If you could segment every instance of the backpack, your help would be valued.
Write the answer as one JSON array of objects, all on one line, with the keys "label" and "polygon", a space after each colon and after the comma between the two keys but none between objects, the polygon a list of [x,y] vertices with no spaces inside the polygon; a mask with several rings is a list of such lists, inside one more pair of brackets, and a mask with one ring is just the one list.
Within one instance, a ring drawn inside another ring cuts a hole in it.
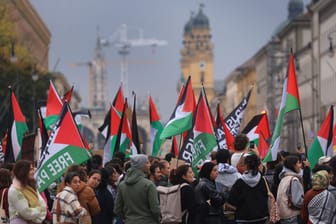
[{"label": "backpack", "polygon": [[182,218],[186,211],[182,212],[181,205],[181,191],[180,191],[182,187],[188,185],[187,183],[182,183],[184,184],[171,186],[169,187],[159,186],[158,185],[157,190],[159,194],[160,202],[161,215],[162,219],[161,218],[161,223],[180,223],[182,222]]},{"label": "backpack", "polygon": [[9,222],[9,220],[7,216],[4,208],[3,207],[4,196],[7,190],[8,192],[8,190],[9,189],[5,188],[2,193],[1,199],[0,210],[0,224],[8,224]]}]

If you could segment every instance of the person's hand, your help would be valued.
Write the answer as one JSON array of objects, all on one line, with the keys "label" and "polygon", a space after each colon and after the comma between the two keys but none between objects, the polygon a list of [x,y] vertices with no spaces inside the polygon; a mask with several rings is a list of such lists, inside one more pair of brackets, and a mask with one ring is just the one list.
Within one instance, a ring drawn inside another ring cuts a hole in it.
[{"label": "person's hand", "polygon": [[303,167],[310,167],[310,164],[308,160],[307,159],[302,161]]}]

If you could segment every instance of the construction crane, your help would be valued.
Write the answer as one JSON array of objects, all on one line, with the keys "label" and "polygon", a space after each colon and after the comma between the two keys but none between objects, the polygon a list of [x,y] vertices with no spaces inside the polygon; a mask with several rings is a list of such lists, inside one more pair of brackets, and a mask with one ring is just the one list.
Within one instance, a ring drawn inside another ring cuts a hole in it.
[{"label": "construction crane", "polygon": [[136,47],[151,46],[154,48],[158,46],[163,46],[168,44],[168,42],[164,40],[158,40],[154,38],[143,38],[143,30],[134,28],[139,31],[139,37],[136,39],[129,39],[127,34],[128,28],[126,24],[122,24],[116,32],[112,34],[112,36],[106,39],[101,39],[101,44],[104,46],[112,46],[118,48],[118,53],[121,57],[120,67],[121,71],[121,81],[124,93],[127,98],[129,93],[128,86],[128,62],[126,58],[129,53],[130,55],[130,47]]},{"label": "construction crane", "polygon": [[103,53],[102,48],[102,43],[98,32],[95,51],[95,56],[93,60],[85,62],[75,63],[71,65],[72,67],[81,66],[88,66],[89,68],[89,86],[90,90],[89,99],[89,107],[92,108],[96,108],[105,109],[106,101],[105,97],[107,96],[106,89],[106,64]]}]

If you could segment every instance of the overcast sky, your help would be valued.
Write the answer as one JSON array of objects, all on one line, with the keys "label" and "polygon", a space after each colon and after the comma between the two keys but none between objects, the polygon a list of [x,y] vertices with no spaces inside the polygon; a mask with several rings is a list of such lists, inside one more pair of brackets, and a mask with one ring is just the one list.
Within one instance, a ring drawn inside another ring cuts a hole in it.
[{"label": "overcast sky", "polygon": [[[138,30],[143,28],[145,39],[154,37],[168,42],[168,46],[158,47],[154,50],[150,47],[133,47],[128,58],[129,62],[129,89],[135,91],[139,97],[147,97],[149,92],[156,101],[162,121],[169,119],[177,99],[176,84],[181,75],[180,62],[184,26],[190,17],[191,11],[198,12],[201,1],[187,0],[53,0],[30,0],[52,34],[49,56],[49,69],[53,70],[58,59],[60,60],[55,70],[65,74],[70,84],[74,84],[76,89],[82,97],[82,106],[87,106],[89,90],[88,67],[71,67],[71,63],[86,62],[93,59],[98,27],[99,25],[101,37],[109,37],[117,31],[121,24],[127,24],[131,29],[129,35],[130,39],[138,38]],[[287,18],[289,0],[204,0],[205,7],[204,12],[209,18],[214,49],[214,76],[216,80],[223,80],[229,73],[256,53],[271,37],[277,26]],[[107,68],[108,78],[108,98],[111,103],[120,83],[120,58],[116,48],[104,48],[106,61],[110,62]],[[306,5],[309,0],[305,0]]]}]

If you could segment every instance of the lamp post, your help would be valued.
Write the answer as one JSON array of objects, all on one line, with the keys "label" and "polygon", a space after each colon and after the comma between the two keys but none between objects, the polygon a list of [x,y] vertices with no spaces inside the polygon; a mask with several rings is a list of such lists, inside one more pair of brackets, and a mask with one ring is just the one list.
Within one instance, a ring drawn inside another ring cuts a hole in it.
[{"label": "lamp post", "polygon": [[[13,65],[14,64],[17,62],[17,59],[15,51],[15,41],[13,41],[11,42],[10,53],[10,61]],[[15,89],[16,97],[18,100],[19,102],[19,74],[17,70],[17,68],[15,68],[16,72],[16,80],[15,84],[16,82]]]}]

